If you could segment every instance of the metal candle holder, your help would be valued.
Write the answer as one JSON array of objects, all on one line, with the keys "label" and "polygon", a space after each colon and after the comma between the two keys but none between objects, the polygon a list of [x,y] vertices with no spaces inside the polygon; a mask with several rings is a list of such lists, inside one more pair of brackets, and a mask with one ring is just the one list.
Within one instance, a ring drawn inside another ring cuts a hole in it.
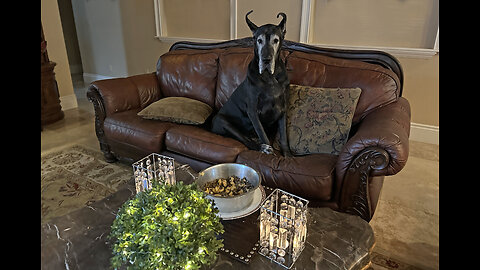
[{"label": "metal candle holder", "polygon": [[134,175],[136,191],[138,193],[142,191],[147,190],[151,188],[153,182],[158,182],[164,184],[175,184],[176,182],[174,164],[174,158],[173,158],[155,153],[149,155],[132,164]]},{"label": "metal candle holder", "polygon": [[259,253],[285,268],[290,269],[293,265],[305,247],[305,243],[307,230],[307,206],[309,201],[297,196],[277,188],[267,197],[261,207],[260,216],[260,246]]}]

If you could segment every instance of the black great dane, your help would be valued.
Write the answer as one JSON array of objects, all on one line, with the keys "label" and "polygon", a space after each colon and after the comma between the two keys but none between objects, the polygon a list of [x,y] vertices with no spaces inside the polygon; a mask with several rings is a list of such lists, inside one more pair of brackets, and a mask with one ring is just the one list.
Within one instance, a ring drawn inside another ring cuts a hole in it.
[{"label": "black great dane", "polygon": [[286,133],[286,115],[289,81],[284,62],[280,57],[280,52],[286,31],[286,14],[281,12],[277,16],[284,17],[278,25],[268,24],[259,27],[249,20],[248,15],[254,11],[250,10],[245,16],[246,22],[253,34],[254,48],[254,56],[248,67],[246,79],[238,86],[227,101],[212,120],[212,132],[239,140],[250,149],[261,151],[267,154],[273,154],[273,149],[269,140],[278,130],[280,134],[280,147],[284,156],[291,156]]}]

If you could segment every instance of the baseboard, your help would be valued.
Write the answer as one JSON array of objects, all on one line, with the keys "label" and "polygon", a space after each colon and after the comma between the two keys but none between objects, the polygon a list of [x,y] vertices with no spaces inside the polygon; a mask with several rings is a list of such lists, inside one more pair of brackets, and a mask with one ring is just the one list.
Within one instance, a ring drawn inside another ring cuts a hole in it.
[{"label": "baseboard", "polygon": [[107,76],[96,74],[87,73],[83,73],[83,77],[85,84],[89,84],[94,81],[98,80],[109,79],[115,78],[116,77]]},{"label": "baseboard", "polygon": [[62,96],[60,98],[60,104],[62,108],[62,112],[63,111],[71,109],[79,107],[78,106],[77,100],[75,94],[70,94],[72,95]]},{"label": "baseboard", "polygon": [[415,141],[423,142],[433,144],[439,145],[439,126],[435,126],[416,123],[411,122],[411,126],[410,131],[410,135],[409,139]]}]

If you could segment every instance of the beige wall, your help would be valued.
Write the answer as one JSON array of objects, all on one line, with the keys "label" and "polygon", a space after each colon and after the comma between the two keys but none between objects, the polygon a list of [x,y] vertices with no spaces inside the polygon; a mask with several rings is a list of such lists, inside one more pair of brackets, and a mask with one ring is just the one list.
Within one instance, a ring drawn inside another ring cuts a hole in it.
[{"label": "beige wall", "polygon": [[156,69],[156,63],[160,55],[168,51],[173,42],[160,42],[155,36],[155,27],[154,8],[153,1],[120,1],[120,8],[122,19],[122,30],[123,34],[126,60],[126,69],[129,75],[133,75],[154,72]]},{"label": "beige wall", "polygon": [[287,16],[287,22],[286,26],[287,28],[286,39],[299,42],[300,36],[300,30],[301,8],[302,0],[264,0],[260,1],[254,0],[240,0],[237,9],[237,36],[240,38],[251,36],[252,34],[245,21],[245,14],[252,9],[253,11],[248,18],[258,26],[269,23],[272,24],[277,24],[281,22],[282,17],[276,17],[279,12],[284,12]]},{"label": "beige wall", "polygon": [[410,122],[434,126],[439,126],[439,54],[438,54],[430,58],[425,59],[411,58],[398,58],[402,66],[404,73],[404,81],[403,96],[410,101],[412,117]]},{"label": "beige wall", "polygon": [[155,38],[155,29],[154,6],[153,1],[130,1],[126,0],[106,1],[93,0],[91,1],[72,1],[72,5],[80,50],[84,75],[88,74],[109,77],[121,77],[155,71],[156,63],[159,56],[167,51],[173,42],[164,43]]},{"label": "beige wall", "polygon": [[344,1],[315,0],[314,2],[312,26],[314,30],[311,39],[313,43],[338,45],[359,46],[400,47],[407,48],[433,48],[438,26],[438,20],[439,0],[406,1],[392,0],[366,0]]},{"label": "beige wall", "polygon": [[[180,37],[194,37],[201,38],[203,37],[211,39],[228,40],[230,37],[230,18],[229,14],[230,6],[229,1],[221,0],[164,0],[163,3],[164,13],[168,15],[165,21],[167,26],[162,29],[167,32],[169,36]],[[198,12],[201,10],[206,10],[204,9],[210,10],[210,13]],[[194,31],[197,29],[202,29],[201,32]],[[191,8],[183,8],[188,5]]]},{"label": "beige wall", "polygon": [[[126,53],[124,41],[130,37],[124,37],[123,28],[123,23],[120,8],[119,0],[109,1],[98,0],[86,1],[81,1],[72,1],[72,6],[74,15],[75,23],[82,62],[82,68],[84,73],[95,74],[116,77],[120,77],[128,75],[126,60]],[[144,2],[154,2],[152,1],[134,1],[139,3]],[[135,31],[144,31],[144,29],[140,28]],[[145,43],[144,39],[137,42]],[[134,12],[133,9],[127,12]],[[153,10],[148,11],[153,13]]]},{"label": "beige wall", "polygon": [[[60,97],[63,111],[67,108],[77,107],[76,99],[75,99],[71,77],[67,53],[64,40],[57,0],[41,0],[41,17],[45,38],[47,42],[47,50],[50,61],[52,61],[56,63],[54,70]],[[72,97],[67,100],[69,100],[68,105],[64,104],[65,97]]]}]

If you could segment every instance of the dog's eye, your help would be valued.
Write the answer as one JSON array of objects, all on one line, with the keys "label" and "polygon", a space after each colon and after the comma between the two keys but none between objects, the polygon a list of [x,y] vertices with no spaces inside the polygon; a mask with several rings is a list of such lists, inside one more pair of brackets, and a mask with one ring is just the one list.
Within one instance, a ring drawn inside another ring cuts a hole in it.
[{"label": "dog's eye", "polygon": [[275,44],[279,42],[279,39],[276,38],[273,40],[274,44]]},{"label": "dog's eye", "polygon": [[260,39],[257,39],[258,44],[262,44],[263,41],[259,38]]}]

